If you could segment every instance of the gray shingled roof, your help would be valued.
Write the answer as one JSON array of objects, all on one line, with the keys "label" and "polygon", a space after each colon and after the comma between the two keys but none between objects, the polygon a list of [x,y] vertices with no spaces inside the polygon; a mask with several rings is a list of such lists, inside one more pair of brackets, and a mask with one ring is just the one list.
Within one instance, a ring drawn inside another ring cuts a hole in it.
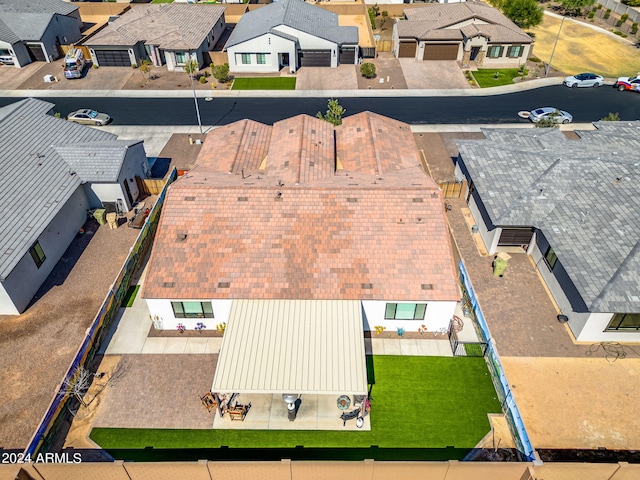
[{"label": "gray shingled roof", "polygon": [[249,12],[243,15],[230,36],[225,46],[227,48],[242,43],[270,32],[275,28],[281,26],[287,26],[318,37],[340,44],[358,44],[358,31],[356,26],[339,26],[337,14],[307,3],[302,0],[281,0]]},{"label": "gray shingled roof", "polygon": [[508,130],[483,130],[487,140],[457,140],[461,158],[495,226],[534,226],[543,232],[591,312],[640,312],[640,198],[637,186],[640,182],[640,122],[631,122],[596,122],[597,130],[580,132],[580,140],[568,140],[558,129]]},{"label": "gray shingled roof", "polygon": [[175,50],[198,49],[203,43],[218,21],[224,14],[226,7],[217,5],[199,4],[172,4],[160,4],[140,5],[133,8],[85,42],[86,46],[105,46],[109,45],[132,46],[139,42],[143,42],[148,45],[155,45],[161,48]]},{"label": "gray shingled roof", "polygon": [[78,7],[70,3],[59,0],[0,0],[0,40],[13,44],[22,40],[39,40],[42,36],[55,14],[63,15],[67,15],[77,10]]},{"label": "gray shingled roof", "polygon": [[99,183],[113,183],[117,182],[128,148],[141,141],[112,140],[107,142],[93,142],[58,145],[53,148],[70,167],[84,182]]},{"label": "gray shingled roof", "polygon": [[[59,146],[82,145],[90,143],[114,145],[117,137],[112,134],[57,118],[47,114],[54,104],[30,98],[0,108],[0,164],[3,174],[0,178],[0,280],[5,278],[80,185],[87,181],[61,157],[55,147]],[[97,161],[104,161],[101,156]]]},{"label": "gray shingled roof", "polygon": [[486,4],[479,2],[462,2],[464,3],[441,4],[429,4],[419,8],[409,8],[404,10],[406,19],[397,23],[398,34],[400,38],[414,38],[424,40],[439,39],[438,35],[434,32],[451,30],[453,26],[474,19],[479,22],[473,24],[473,28],[467,25],[457,30],[467,34],[480,34],[487,37],[491,42],[502,43],[510,42],[525,43],[531,43],[532,39],[516,25],[498,10]]}]

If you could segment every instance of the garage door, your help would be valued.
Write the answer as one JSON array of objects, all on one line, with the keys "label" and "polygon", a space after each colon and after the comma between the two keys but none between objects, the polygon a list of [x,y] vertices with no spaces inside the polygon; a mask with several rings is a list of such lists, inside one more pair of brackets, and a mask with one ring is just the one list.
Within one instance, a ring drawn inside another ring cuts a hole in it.
[{"label": "garage door", "polygon": [[408,57],[410,58],[415,56],[417,44],[416,42],[400,42],[399,47],[399,51],[398,56],[402,58]]},{"label": "garage door", "polygon": [[27,49],[30,57],[32,61],[47,61],[46,56],[40,44],[26,44]]},{"label": "garage door", "polygon": [[102,66],[116,66],[131,67],[131,61],[127,50],[95,50],[96,57],[99,65]]},{"label": "garage door", "polygon": [[459,45],[457,44],[440,44],[436,45],[426,45],[424,51],[423,60],[456,60],[458,55]]},{"label": "garage door", "polygon": [[355,64],[355,47],[346,47],[340,49],[339,62],[341,64]]},{"label": "garage door", "polygon": [[331,67],[331,50],[303,50],[299,53],[300,57],[300,66],[316,67],[323,66]]},{"label": "garage door", "polygon": [[532,228],[503,228],[498,244],[498,246],[514,246],[527,245],[530,243],[534,229]]}]

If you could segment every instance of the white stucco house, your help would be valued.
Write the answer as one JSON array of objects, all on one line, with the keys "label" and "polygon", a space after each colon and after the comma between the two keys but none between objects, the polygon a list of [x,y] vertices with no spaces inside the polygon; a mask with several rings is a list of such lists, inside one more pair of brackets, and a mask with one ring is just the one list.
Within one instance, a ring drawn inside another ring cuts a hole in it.
[{"label": "white stucco house", "polygon": [[430,4],[420,8],[408,8],[404,10],[405,19],[396,21],[393,28],[393,52],[397,58],[414,58],[419,61],[440,60],[455,60],[466,66],[473,62],[478,66],[502,68],[516,68],[525,63],[531,52],[533,39],[498,10],[482,2],[467,2],[451,4]]},{"label": "white stucco house", "polygon": [[300,0],[281,0],[244,14],[231,34],[225,45],[230,71],[238,73],[249,72],[262,73],[277,72],[287,66],[291,73],[304,66],[317,66],[336,67],[340,64],[356,64],[359,58],[358,41],[358,26],[339,26],[339,15]]},{"label": "white stucco house", "polygon": [[60,0],[3,0],[0,4],[0,63],[17,67],[22,67],[32,62],[37,61],[51,62],[61,56],[60,46],[74,43],[80,39],[83,23],[76,5]]},{"label": "white stucco house", "polygon": [[34,99],[26,99],[0,108],[0,130],[2,137],[0,144],[0,164],[4,173],[0,178],[2,197],[0,204],[0,314],[19,314],[25,310],[31,300],[87,219],[87,211],[111,203],[128,210],[139,196],[135,177],[145,177],[149,169],[142,141],[119,141],[115,135],[57,118],[50,114],[54,104]]},{"label": "white stucco house", "polygon": [[166,66],[169,71],[182,71],[190,58],[198,62],[199,67],[208,66],[210,60],[207,52],[211,52],[226,28],[224,13],[225,7],[219,5],[201,4],[160,4],[136,5],[82,44],[90,49],[93,64],[100,66],[121,66],[128,67],[139,64],[142,59],[150,59],[155,66]]},{"label": "white stucco house", "polygon": [[479,233],[489,253],[493,254],[505,248],[519,247],[524,254],[530,255],[560,311],[562,321],[567,321],[576,340],[586,342],[640,342],[640,237],[638,233],[640,222],[640,198],[636,190],[640,177],[640,143],[638,139],[639,121],[633,122],[597,122],[595,131],[578,131],[579,140],[569,140],[558,129],[504,130],[483,130],[487,140],[461,140],[456,142],[460,153],[456,168],[458,179],[466,178],[469,186],[467,200]]},{"label": "white stucco house", "polygon": [[355,301],[364,331],[381,325],[394,333],[398,329],[439,331],[448,327],[460,294],[440,190],[435,182],[423,172],[415,142],[408,125],[368,112],[347,117],[339,127],[303,114],[269,126],[245,119],[209,132],[193,169],[169,188],[151,255],[142,294],[152,316],[160,318],[163,329],[176,329],[179,323],[192,330],[201,322],[209,328],[234,321],[235,303],[247,301]]}]

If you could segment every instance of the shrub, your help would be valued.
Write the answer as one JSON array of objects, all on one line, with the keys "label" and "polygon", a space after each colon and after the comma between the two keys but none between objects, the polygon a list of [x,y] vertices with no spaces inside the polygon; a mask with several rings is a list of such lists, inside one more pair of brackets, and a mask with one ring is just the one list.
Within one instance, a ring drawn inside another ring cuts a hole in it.
[{"label": "shrub", "polygon": [[595,13],[596,12],[593,11],[589,12],[588,17],[589,19],[593,19],[595,15]]},{"label": "shrub", "polygon": [[534,56],[530,56],[532,57],[529,57],[529,61],[531,61],[533,63],[541,63],[541,60],[538,58]]},{"label": "shrub", "polygon": [[622,0],[622,3],[628,6],[635,7],[636,7],[640,6],[640,0]]},{"label": "shrub", "polygon": [[620,27],[623,23],[624,22],[620,19],[621,20],[617,20],[615,25],[617,26],[615,27]]},{"label": "shrub", "polygon": [[634,22],[631,28],[631,33],[635,35],[638,31],[638,23],[636,22]]},{"label": "shrub", "polygon": [[371,6],[369,9],[368,7],[368,12],[372,29],[376,30],[376,26],[375,17],[376,17],[374,9]]},{"label": "shrub", "polygon": [[622,15],[620,20],[624,23],[629,17],[629,15],[625,13],[625,14]]},{"label": "shrub", "polygon": [[361,64],[360,69],[361,74],[366,78],[371,79],[375,77],[376,75],[376,68],[374,64],[369,62],[368,62]]},{"label": "shrub", "polygon": [[602,4],[598,4],[597,7],[598,10],[602,9],[603,5]]},{"label": "shrub", "polygon": [[204,76],[200,76],[198,81],[199,81],[200,84],[204,84],[207,83],[206,77]]},{"label": "shrub", "polygon": [[608,19],[610,17],[611,9],[607,9],[603,17],[604,19]]},{"label": "shrub", "polygon": [[228,63],[224,63],[226,64],[214,66],[212,69],[214,78],[220,83],[227,83],[229,80],[229,67]]}]

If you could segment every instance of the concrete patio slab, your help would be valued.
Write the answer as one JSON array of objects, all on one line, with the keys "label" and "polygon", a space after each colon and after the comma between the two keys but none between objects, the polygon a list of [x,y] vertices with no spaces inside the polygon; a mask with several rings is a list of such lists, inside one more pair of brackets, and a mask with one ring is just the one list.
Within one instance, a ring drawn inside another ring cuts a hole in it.
[{"label": "concrete patio slab", "polygon": [[[295,421],[288,420],[287,406],[280,395],[243,393],[234,399],[234,403],[247,404],[252,403],[244,421],[232,421],[228,415],[221,417],[217,414],[213,424],[214,429],[228,429],[251,430],[256,429],[279,430],[311,430],[366,431],[371,430],[370,417],[365,415],[362,428],[357,428],[355,420],[348,420],[345,426],[340,418],[341,411],[336,406],[337,395],[302,395]],[[348,410],[353,410],[353,406]]]},{"label": "concrete patio slab", "polygon": [[207,338],[188,338],[184,351],[184,353],[191,354],[202,354],[207,353],[206,351],[208,340]]},{"label": "concrete patio slab", "polygon": [[421,340],[409,339],[405,339],[407,340],[402,340],[400,344],[401,348],[402,355],[412,355],[414,356],[419,354],[419,351],[417,343]]},{"label": "concrete patio slab", "polygon": [[172,338],[167,341],[165,348],[163,352],[165,354],[181,354],[186,352],[187,342],[191,339],[187,338]]},{"label": "concrete patio slab", "polygon": [[164,337],[157,337],[155,338],[147,338],[142,349],[140,353],[147,354],[160,354],[164,353],[169,339]]},{"label": "concrete patio slab", "polygon": [[218,354],[220,350],[222,343],[222,338],[220,337],[216,337],[212,338],[208,338],[207,344],[205,348],[205,353],[216,354]]}]

